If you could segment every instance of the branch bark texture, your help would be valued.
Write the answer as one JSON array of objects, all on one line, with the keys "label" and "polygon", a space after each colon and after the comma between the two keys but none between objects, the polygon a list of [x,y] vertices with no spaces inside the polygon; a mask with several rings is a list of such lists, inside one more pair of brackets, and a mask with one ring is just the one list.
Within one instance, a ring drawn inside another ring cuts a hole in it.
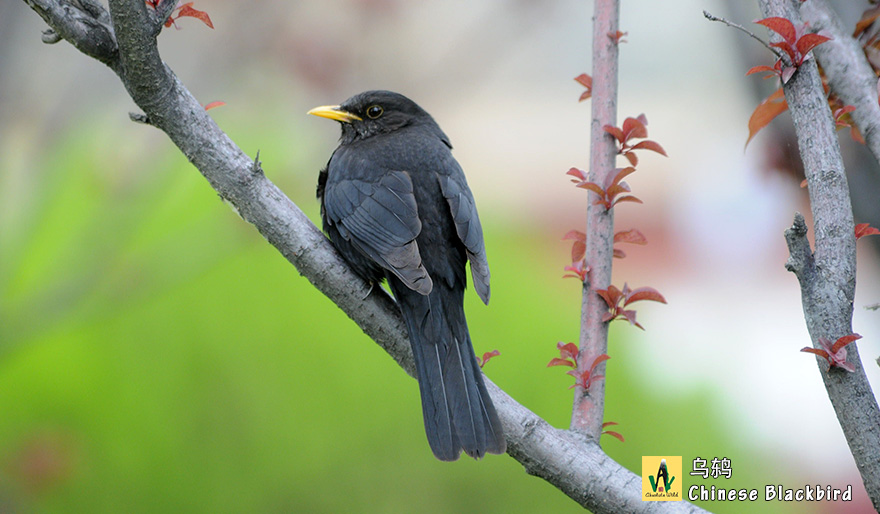
[{"label": "branch bark texture", "polygon": [[804,21],[817,31],[822,31],[834,38],[816,47],[813,52],[822,66],[832,91],[838,95],[845,105],[852,105],[856,108],[851,115],[858,129],[865,139],[866,144],[876,160],[880,163],[880,105],[878,101],[877,78],[866,58],[860,43],[844,27],[838,15],[828,4],[826,0],[807,0],[800,8],[800,13]]},{"label": "branch bark texture", "polygon": [[[603,130],[604,125],[616,126],[617,112],[618,70],[619,45],[617,39],[609,36],[619,30],[619,0],[596,0],[594,7],[592,51],[592,67],[591,132],[589,181],[603,185],[609,173],[614,173],[617,153],[614,138]],[[589,370],[595,359],[607,352],[608,323],[602,319],[609,308],[595,290],[605,288],[611,284],[614,228],[613,210],[590,201],[587,208],[585,260],[590,269],[583,287],[580,338],[577,372],[581,374]],[[597,441],[601,436],[604,413],[605,380],[592,381],[589,390],[576,385],[570,427]],[[604,374],[606,363],[602,362],[592,373]]]},{"label": "branch bark texture", "polygon": [[[143,0],[109,0],[109,22],[95,25],[81,21],[83,10],[71,0],[25,0],[56,32],[89,55],[104,62],[117,73],[126,89],[145,115],[138,118],[164,131],[224,199],[315,286],[335,303],[410,374],[414,375],[414,366],[403,320],[393,300],[379,288],[372,288],[353,274],[323,234],[263,173],[259,163],[250,159],[217,125],[161,59],[157,49],[155,37],[164,18],[147,8]],[[705,512],[687,502],[642,502],[640,478],[608,457],[595,442],[576,432],[554,428],[487,380],[487,386],[503,424],[510,455],[523,464],[527,472],[544,479],[586,508],[596,513],[645,512]],[[92,53],[83,50],[92,39],[108,42],[107,37],[113,44]],[[80,12],[69,15],[69,9]]]},{"label": "branch bark texture", "polygon": [[[834,341],[838,338],[852,333],[852,319],[856,266],[854,223],[845,172],[833,121],[815,61],[809,60],[802,65],[783,88],[794,124],[807,179],[815,233],[816,248],[811,253],[804,218],[797,214],[793,226],[784,234],[791,254],[785,268],[795,273],[800,283],[803,309],[808,330],[815,348],[820,337]],[[835,367],[830,369],[824,360],[818,360],[819,368],[829,397],[874,507],[880,510],[880,410],[867,380],[855,343],[848,347],[848,360],[857,367],[853,374]],[[764,16],[779,16],[789,19],[798,27],[800,20],[797,4],[790,0],[758,0]]]}]

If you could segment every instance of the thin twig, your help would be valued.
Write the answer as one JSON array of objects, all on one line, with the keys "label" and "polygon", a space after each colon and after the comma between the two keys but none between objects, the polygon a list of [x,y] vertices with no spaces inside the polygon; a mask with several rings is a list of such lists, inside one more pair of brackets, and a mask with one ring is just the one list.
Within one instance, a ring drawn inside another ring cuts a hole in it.
[{"label": "thin twig", "polygon": [[728,26],[739,30],[750,36],[752,38],[759,42],[774,54],[778,58],[782,59],[783,55],[781,51],[771,46],[765,41],[744,27],[728,20],[722,17],[715,16],[705,10],[703,12],[704,17],[711,21],[715,21],[720,22]]}]

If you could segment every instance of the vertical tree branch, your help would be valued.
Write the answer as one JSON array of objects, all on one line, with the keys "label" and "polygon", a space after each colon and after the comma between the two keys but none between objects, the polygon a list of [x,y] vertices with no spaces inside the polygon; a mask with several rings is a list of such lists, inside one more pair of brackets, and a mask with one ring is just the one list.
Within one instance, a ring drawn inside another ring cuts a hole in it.
[{"label": "vertical tree branch", "polygon": [[[854,225],[848,187],[834,124],[822,86],[817,66],[811,59],[802,64],[784,88],[795,129],[807,179],[817,247],[810,253],[803,217],[797,215],[793,226],[785,233],[791,256],[785,267],[796,274],[800,284],[805,321],[815,348],[820,337],[833,341],[852,332],[852,319],[856,265]],[[857,369],[850,373],[838,368],[829,368],[824,360],[818,359],[820,373],[846,439],[875,508],[880,509],[880,411],[864,372],[855,343],[848,345],[848,359]],[[764,16],[783,16],[799,26],[801,22],[796,4],[791,0],[758,0]]]},{"label": "vertical tree branch", "polygon": [[[594,4],[592,51],[592,110],[589,181],[603,185],[607,176],[615,170],[617,150],[613,138],[602,129],[604,125],[616,126],[618,79],[618,40],[609,36],[619,30],[619,0],[596,0]],[[608,287],[611,282],[614,225],[612,210],[589,201],[587,209],[585,265],[591,267],[583,286],[578,374],[587,371],[597,357],[607,352],[608,323],[601,319],[609,308],[595,290]],[[604,413],[604,379],[591,382],[589,390],[576,385],[570,429],[584,433],[596,440],[600,438]],[[605,363],[601,363],[593,373],[604,373]]]}]

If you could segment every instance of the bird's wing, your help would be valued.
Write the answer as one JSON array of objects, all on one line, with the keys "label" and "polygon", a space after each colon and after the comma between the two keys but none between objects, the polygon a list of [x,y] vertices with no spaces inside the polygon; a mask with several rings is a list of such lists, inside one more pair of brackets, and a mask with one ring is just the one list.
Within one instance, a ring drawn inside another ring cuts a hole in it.
[{"label": "bird's wing", "polygon": [[409,288],[426,295],[432,291],[433,283],[423,265],[415,239],[421,231],[421,227],[411,179],[408,173],[401,171],[385,171],[377,181],[360,178],[348,178],[337,181],[325,190],[324,207],[329,218],[337,227],[341,235],[367,256],[400,278]]},{"label": "bird's wing", "polygon": [[463,171],[455,160],[451,158],[451,164],[445,169],[451,169],[452,173],[440,175],[440,184],[442,192],[448,203],[456,228],[457,235],[465,246],[470,264],[474,287],[482,301],[488,305],[490,294],[490,275],[483,237],[482,229],[472,194],[466,182]]}]

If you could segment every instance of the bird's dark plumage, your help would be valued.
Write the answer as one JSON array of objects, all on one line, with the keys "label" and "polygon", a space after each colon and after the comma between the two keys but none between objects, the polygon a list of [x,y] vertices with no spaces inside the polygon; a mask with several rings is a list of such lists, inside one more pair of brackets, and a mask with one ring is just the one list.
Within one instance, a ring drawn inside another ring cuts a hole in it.
[{"label": "bird's dark plumage", "polygon": [[463,306],[463,296],[466,283],[466,261],[470,261],[473,286],[484,303],[489,301],[489,273],[481,227],[474,200],[458,162],[452,157],[450,141],[429,114],[403,95],[386,91],[368,91],[355,96],[338,106],[318,107],[309,113],[341,121],[342,133],[340,144],[319,176],[318,196],[321,201],[324,229],[338,250],[359,276],[374,284],[386,278],[406,321],[417,369],[426,431],[431,449],[440,460],[456,460],[462,450],[476,459],[487,453],[502,453],[507,449],[500,422],[485,387],[468,332]]}]

